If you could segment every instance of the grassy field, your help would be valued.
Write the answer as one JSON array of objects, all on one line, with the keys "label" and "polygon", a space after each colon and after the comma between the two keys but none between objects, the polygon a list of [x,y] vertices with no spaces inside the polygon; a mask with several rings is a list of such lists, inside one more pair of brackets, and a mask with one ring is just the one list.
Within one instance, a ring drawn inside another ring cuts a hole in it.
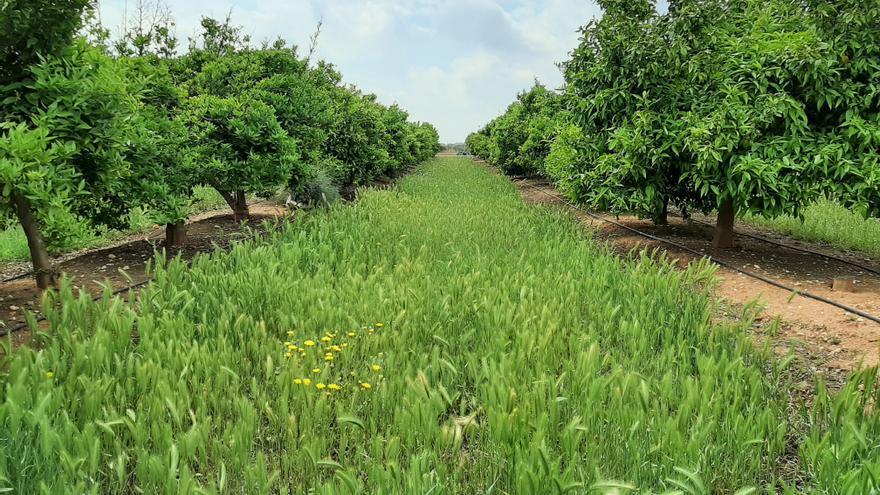
[{"label": "grassy field", "polygon": [[773,492],[870,493],[880,476],[877,370],[861,371],[834,397],[820,387],[810,408],[791,401],[784,364],[753,348],[742,327],[713,325],[706,286],[712,271],[700,265],[683,272],[647,259],[626,263],[584,238],[581,228],[562,212],[525,206],[510,183],[463,158],[431,161],[391,190],[366,192],[354,206],[335,206],[260,240],[241,244],[228,253],[199,258],[191,269],[172,262],[134,308],[109,297],[97,304],[62,291],[63,310],[49,310],[52,330],[40,352],[23,349],[0,363],[0,488],[19,493],[317,493],[528,494],[662,492],[695,494]]},{"label": "grassy field", "polygon": [[[141,209],[136,209],[129,216],[129,228],[125,231],[110,231],[106,230],[95,233],[84,232],[71,238],[68,244],[63,251],[71,251],[104,246],[124,236],[147,231],[156,226]],[[4,262],[29,260],[29,253],[26,239],[20,226],[16,225],[0,231],[0,263]],[[201,187],[195,189],[195,201],[191,209],[192,214],[225,207],[226,204],[221,195],[211,188]]]},{"label": "grassy field", "polygon": [[880,257],[880,219],[872,218],[867,219],[831,201],[824,200],[811,205],[805,209],[803,219],[786,216],[770,219],[763,219],[759,217],[752,217],[745,219],[746,223],[768,229],[795,238],[807,241],[824,243],[840,249],[860,252],[875,257]]}]

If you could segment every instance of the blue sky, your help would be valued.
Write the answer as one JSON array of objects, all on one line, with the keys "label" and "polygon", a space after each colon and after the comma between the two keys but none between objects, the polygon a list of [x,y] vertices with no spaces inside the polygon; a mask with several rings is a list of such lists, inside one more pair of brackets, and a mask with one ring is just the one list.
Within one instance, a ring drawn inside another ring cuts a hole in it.
[{"label": "blue sky", "polygon": [[[345,81],[377,95],[386,104],[397,102],[416,120],[428,121],[437,126],[444,142],[458,142],[505,109],[519,91],[529,86],[535,78],[553,87],[560,85],[562,78],[555,64],[566,59],[567,53],[577,45],[578,28],[602,12],[594,2],[578,0],[164,0],[174,14],[182,46],[195,33],[201,14],[222,18],[231,8],[234,22],[243,26],[256,42],[281,37],[304,48],[319,19],[323,19],[324,25],[317,52],[319,57],[334,62],[343,74]],[[122,24],[126,4],[130,13],[137,0],[99,0],[103,24],[114,31]]]}]

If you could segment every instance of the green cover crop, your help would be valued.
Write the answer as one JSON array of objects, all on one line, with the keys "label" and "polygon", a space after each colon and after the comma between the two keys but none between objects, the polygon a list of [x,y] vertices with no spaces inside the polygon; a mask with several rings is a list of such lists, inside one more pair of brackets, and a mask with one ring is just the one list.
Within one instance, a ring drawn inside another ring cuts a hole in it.
[{"label": "green cover crop", "polygon": [[225,253],[198,258],[190,269],[177,260],[159,269],[135,306],[109,296],[96,303],[64,286],[58,297],[63,306],[47,305],[50,326],[39,350],[23,347],[0,363],[0,489],[20,493],[522,493],[624,493],[629,492],[752,493],[751,488],[773,492],[870,493],[879,473],[876,369],[859,373],[835,396],[820,388],[810,409],[791,403],[784,364],[756,349],[742,327],[712,323],[707,289],[711,272],[704,264],[680,271],[664,261],[619,259],[584,236],[579,226],[561,212],[525,206],[510,183],[466,159],[435,159],[391,190],[366,192],[354,206],[336,206]]}]

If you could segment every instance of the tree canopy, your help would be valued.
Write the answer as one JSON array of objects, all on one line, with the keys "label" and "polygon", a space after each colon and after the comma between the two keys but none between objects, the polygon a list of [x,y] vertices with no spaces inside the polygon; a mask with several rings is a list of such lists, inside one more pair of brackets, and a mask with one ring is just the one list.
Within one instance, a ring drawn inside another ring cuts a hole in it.
[{"label": "tree canopy", "polygon": [[[878,115],[880,106],[878,2],[838,2],[786,0],[682,0],[671,2],[667,13],[656,12],[652,1],[601,1],[604,15],[583,28],[580,44],[562,66],[566,85],[543,105],[547,112],[526,112],[522,95],[505,113],[469,140],[473,152],[486,156],[506,171],[517,170],[511,164],[532,163],[531,169],[548,175],[573,199],[601,209],[634,211],[664,223],[668,207],[719,213],[715,244],[721,247],[731,246],[734,217],[746,213],[767,216],[799,213],[802,206],[824,195],[872,214],[878,213]],[[535,127],[544,145],[524,147],[526,130]]]},{"label": "tree canopy", "polygon": [[103,226],[122,228],[131,208],[144,208],[157,223],[167,225],[169,246],[185,241],[185,220],[197,186],[214,187],[228,202],[237,220],[247,218],[247,195],[254,194],[267,196],[285,188],[297,199],[312,203],[379,178],[396,174],[439,151],[438,133],[428,124],[412,122],[400,107],[381,105],[376,97],[342,84],[342,77],[331,64],[302,57],[282,39],[257,49],[230,19],[202,18],[202,32],[192,39],[188,51],[178,56],[173,17],[161,1],[137,1],[135,17],[115,40],[96,22],[87,0],[11,2],[0,4],[0,48],[4,63],[0,69],[0,185],[0,216],[19,220],[27,236],[40,287],[52,285],[55,276],[48,255],[51,250],[63,249],[73,234]]}]

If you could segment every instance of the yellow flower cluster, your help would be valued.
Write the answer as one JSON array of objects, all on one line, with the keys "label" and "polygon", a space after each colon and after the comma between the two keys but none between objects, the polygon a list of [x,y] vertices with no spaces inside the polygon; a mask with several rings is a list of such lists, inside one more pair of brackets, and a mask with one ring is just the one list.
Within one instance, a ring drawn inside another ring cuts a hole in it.
[{"label": "yellow flower cluster", "polygon": [[[320,338],[303,340],[301,347],[293,339],[297,332],[288,331],[287,335],[290,340],[284,343],[285,357],[289,360],[296,357],[294,361],[304,369],[310,369],[311,374],[324,379],[331,378],[338,362],[349,345],[345,338],[356,339],[360,336],[371,336],[386,326],[382,322],[363,327],[360,332],[356,331],[347,331],[342,338],[335,332],[327,332]],[[304,377],[298,377],[293,380],[294,384],[300,386],[322,392],[326,395],[344,390],[344,385],[334,382],[317,381],[313,383],[312,379]],[[358,372],[350,371],[349,375],[356,384],[352,384],[351,388],[358,390],[368,391],[373,389],[373,384],[368,381],[357,379]],[[377,375],[377,381],[381,382],[385,376],[378,374],[383,370],[380,364],[374,363],[368,365],[366,369]],[[380,359],[384,357],[384,353],[380,352],[376,357]],[[314,367],[305,366],[310,362]]]}]

